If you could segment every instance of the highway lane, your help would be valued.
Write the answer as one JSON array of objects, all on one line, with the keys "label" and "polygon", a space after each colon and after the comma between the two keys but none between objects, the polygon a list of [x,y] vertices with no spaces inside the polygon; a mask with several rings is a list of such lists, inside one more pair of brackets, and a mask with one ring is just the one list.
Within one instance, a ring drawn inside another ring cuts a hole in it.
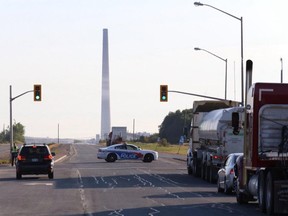
[{"label": "highway lane", "polygon": [[242,205],[237,205],[234,195],[226,195],[217,193],[216,186],[186,174],[185,162],[171,158],[161,158],[151,163],[144,163],[140,161],[117,161],[111,164],[96,158],[97,146],[93,145],[72,145],[72,156],[66,157],[63,161],[56,163],[54,180],[49,180],[47,176],[23,176],[22,180],[15,180],[15,168],[9,167],[0,167],[0,215],[67,215],[71,216],[90,215],[100,216],[109,215],[174,215],[211,215],[215,216],[226,215],[263,215],[258,209],[256,204]]}]

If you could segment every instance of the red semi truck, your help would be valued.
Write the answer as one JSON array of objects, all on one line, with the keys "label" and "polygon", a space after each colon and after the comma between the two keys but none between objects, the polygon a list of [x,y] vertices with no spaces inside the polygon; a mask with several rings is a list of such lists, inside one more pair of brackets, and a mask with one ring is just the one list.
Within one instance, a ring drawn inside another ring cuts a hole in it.
[{"label": "red semi truck", "polygon": [[[244,156],[237,159],[236,168],[237,172],[236,197],[238,203],[247,203],[250,201],[258,200],[259,206],[262,212],[266,212],[270,215],[275,214],[288,214],[288,84],[280,83],[261,83],[249,84],[249,79],[252,80],[252,62],[247,62],[247,67],[251,73],[246,76],[248,79],[246,86],[248,86],[246,96],[244,118]],[[237,128],[238,125],[237,117],[232,124]]]}]

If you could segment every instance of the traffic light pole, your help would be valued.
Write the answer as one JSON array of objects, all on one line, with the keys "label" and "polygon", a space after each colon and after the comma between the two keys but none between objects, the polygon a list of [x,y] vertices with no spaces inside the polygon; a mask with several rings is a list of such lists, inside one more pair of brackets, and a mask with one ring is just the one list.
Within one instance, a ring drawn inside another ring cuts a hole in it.
[{"label": "traffic light pole", "polygon": [[[10,106],[10,153],[11,153],[10,155],[12,156],[12,149],[16,148],[15,147],[13,143],[13,131],[12,116],[12,101],[28,93],[33,92],[35,91],[33,90],[27,91],[15,97],[12,97],[12,87],[10,84],[10,100],[9,98]],[[11,162],[13,165],[12,161],[11,159]],[[12,159],[12,157],[10,158]]]}]

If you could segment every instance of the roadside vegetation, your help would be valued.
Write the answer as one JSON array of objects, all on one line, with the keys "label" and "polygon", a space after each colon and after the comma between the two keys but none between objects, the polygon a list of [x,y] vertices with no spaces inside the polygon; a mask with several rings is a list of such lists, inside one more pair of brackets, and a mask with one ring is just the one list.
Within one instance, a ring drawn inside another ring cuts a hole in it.
[{"label": "roadside vegetation", "polygon": [[[13,139],[16,144],[23,144],[25,140],[24,133],[25,135],[25,128],[22,124],[18,122],[19,123],[14,122],[13,127]],[[4,130],[0,133],[0,143],[9,143],[10,141],[10,128],[9,125],[6,129],[2,129]]]},{"label": "roadside vegetation", "polygon": [[163,153],[177,154],[182,155],[186,155],[189,147],[188,143],[186,143],[182,145],[172,145],[172,144],[164,146],[158,143],[134,143],[142,149],[153,150]]},{"label": "roadside vegetation", "polygon": [[159,127],[159,137],[162,141],[162,139],[166,139],[168,143],[174,144],[178,144],[181,136],[185,136],[185,140],[189,138],[189,134],[192,116],[192,109],[186,109],[182,111],[178,110],[175,112],[169,112],[169,114],[165,117],[163,121]]}]

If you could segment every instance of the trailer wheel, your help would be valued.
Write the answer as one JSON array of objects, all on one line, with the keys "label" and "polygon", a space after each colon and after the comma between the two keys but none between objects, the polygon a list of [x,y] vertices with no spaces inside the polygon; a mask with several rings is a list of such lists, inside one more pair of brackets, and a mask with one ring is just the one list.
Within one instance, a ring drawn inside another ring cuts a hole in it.
[{"label": "trailer wheel", "polygon": [[209,171],[208,169],[207,176],[208,182],[213,183],[217,181],[218,180],[214,178],[214,167],[213,166],[209,166]]},{"label": "trailer wheel", "polygon": [[217,169],[214,167],[215,168],[211,167],[210,174],[210,182],[213,183],[217,183],[217,182],[218,177],[217,179],[218,174],[218,170],[220,169]]},{"label": "trailer wheel", "polygon": [[273,176],[271,171],[269,171],[266,177],[266,210],[268,215],[272,215],[274,211],[273,212],[274,208],[274,199],[273,195],[274,191],[273,186]]},{"label": "trailer wheel", "polygon": [[193,173],[193,171],[190,166],[187,167],[188,175],[192,175]]},{"label": "trailer wheel", "polygon": [[200,177],[201,175],[201,170],[198,165],[199,164],[196,159],[194,162],[193,160],[193,173],[195,177]]},{"label": "trailer wheel", "polygon": [[206,166],[205,179],[206,181],[210,182],[210,174],[209,176],[210,172],[211,166],[206,165],[208,166]]},{"label": "trailer wheel", "polygon": [[201,173],[201,177],[204,181],[205,180],[206,166],[207,168],[206,163],[203,163],[202,166]]},{"label": "trailer wheel", "polygon": [[193,173],[193,171],[190,164],[192,163],[189,164],[188,160],[189,162],[188,158],[188,156],[186,161],[187,163],[187,169],[188,175],[192,175]]},{"label": "trailer wheel", "polygon": [[260,171],[258,178],[258,201],[260,210],[264,213],[266,212],[266,192],[265,177],[265,173],[264,171]]}]

